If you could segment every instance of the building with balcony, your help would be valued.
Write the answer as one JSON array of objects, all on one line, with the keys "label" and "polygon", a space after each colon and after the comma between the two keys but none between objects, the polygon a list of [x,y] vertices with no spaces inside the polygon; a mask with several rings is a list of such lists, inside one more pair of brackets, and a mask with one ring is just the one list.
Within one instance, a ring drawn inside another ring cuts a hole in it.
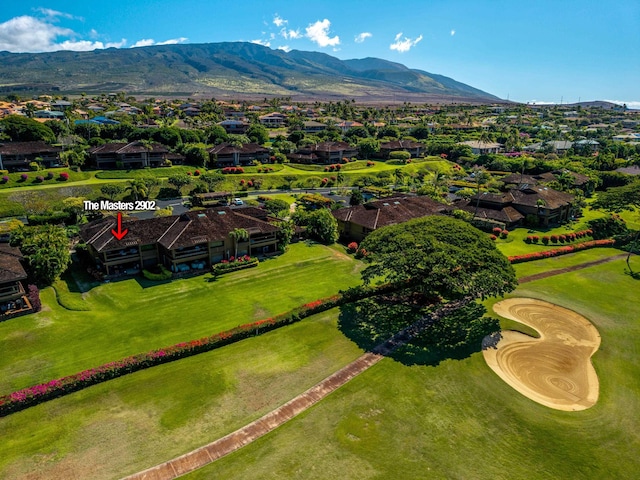
[{"label": "building with balcony", "polygon": [[[143,220],[127,219],[123,220],[123,229],[129,230],[126,236],[119,241],[111,234],[111,229],[115,228],[116,221],[114,217],[107,217],[84,226],[81,230],[80,234],[97,269],[108,276],[135,274],[146,268],[161,264],[175,273],[205,270],[213,264],[237,255],[257,256],[277,252],[277,227],[255,217],[227,207],[219,207],[198,211],[188,212],[178,216],[158,217]],[[246,237],[238,236],[237,231],[246,231]]]},{"label": "building with balcony", "polygon": [[27,281],[27,275],[21,263],[22,255],[18,248],[12,247],[7,244],[0,244],[0,321],[11,317],[31,312],[32,308],[27,297],[23,282]]}]

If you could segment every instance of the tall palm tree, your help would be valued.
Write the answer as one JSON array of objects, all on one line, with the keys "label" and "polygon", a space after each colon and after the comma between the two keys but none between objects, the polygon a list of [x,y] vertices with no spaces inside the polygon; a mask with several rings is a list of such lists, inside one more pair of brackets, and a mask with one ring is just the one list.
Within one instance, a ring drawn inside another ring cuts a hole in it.
[{"label": "tall palm tree", "polygon": [[141,179],[134,179],[130,181],[129,185],[125,190],[129,191],[135,200],[144,199],[148,198],[149,190],[145,182]]},{"label": "tall palm tree", "polygon": [[234,241],[234,257],[238,258],[237,257],[238,253],[238,245],[240,241],[245,241],[249,239],[249,234],[247,230],[242,228],[236,228],[230,232],[229,235]]}]

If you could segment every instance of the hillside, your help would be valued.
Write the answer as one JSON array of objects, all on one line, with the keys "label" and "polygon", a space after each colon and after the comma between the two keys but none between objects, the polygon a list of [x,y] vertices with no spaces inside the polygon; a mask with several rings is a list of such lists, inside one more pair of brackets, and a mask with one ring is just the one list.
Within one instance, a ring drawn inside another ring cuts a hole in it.
[{"label": "hillside", "polygon": [[15,53],[0,52],[0,93],[27,91],[42,92],[46,91],[98,93],[123,90],[129,93],[163,95],[186,94],[193,96],[239,97],[289,96],[296,99],[356,98],[362,100],[493,102],[500,102],[497,97],[447,77],[409,68],[397,63],[375,58],[352,60],[341,60],[323,53],[299,51],[285,52],[246,42],[154,46],[137,48],[96,50],[91,52]]}]

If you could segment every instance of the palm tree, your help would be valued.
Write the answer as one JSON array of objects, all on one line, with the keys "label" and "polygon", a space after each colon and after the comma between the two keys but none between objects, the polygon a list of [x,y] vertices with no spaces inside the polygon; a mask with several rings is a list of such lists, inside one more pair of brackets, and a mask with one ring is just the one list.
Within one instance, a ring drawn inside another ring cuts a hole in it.
[{"label": "palm tree", "polygon": [[130,181],[129,185],[125,190],[129,191],[135,200],[144,199],[148,198],[149,190],[145,182],[141,179],[134,179]]},{"label": "palm tree", "polygon": [[238,245],[240,241],[245,241],[249,239],[249,234],[247,230],[242,228],[236,228],[230,232],[229,235],[234,241],[234,253],[235,251],[234,257],[238,258],[237,257],[238,253]]}]

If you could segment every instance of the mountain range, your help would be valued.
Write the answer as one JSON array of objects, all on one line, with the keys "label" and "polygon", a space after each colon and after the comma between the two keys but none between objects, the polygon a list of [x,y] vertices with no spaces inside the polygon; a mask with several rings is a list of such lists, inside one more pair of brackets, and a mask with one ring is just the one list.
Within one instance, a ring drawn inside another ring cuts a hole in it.
[{"label": "mountain range", "polygon": [[323,53],[294,50],[287,52],[248,42],[227,42],[221,43],[168,45],[121,49],[112,48],[87,52],[60,51],[49,53],[18,53],[0,52],[0,93],[32,91],[42,93],[49,91],[68,93],[100,93],[124,91],[130,94],[151,95],[177,95],[246,98],[281,96],[299,100],[337,99],[352,98],[361,101],[395,101],[492,103],[501,101],[498,97],[445,76],[409,68],[401,64],[377,58],[342,60]]}]

